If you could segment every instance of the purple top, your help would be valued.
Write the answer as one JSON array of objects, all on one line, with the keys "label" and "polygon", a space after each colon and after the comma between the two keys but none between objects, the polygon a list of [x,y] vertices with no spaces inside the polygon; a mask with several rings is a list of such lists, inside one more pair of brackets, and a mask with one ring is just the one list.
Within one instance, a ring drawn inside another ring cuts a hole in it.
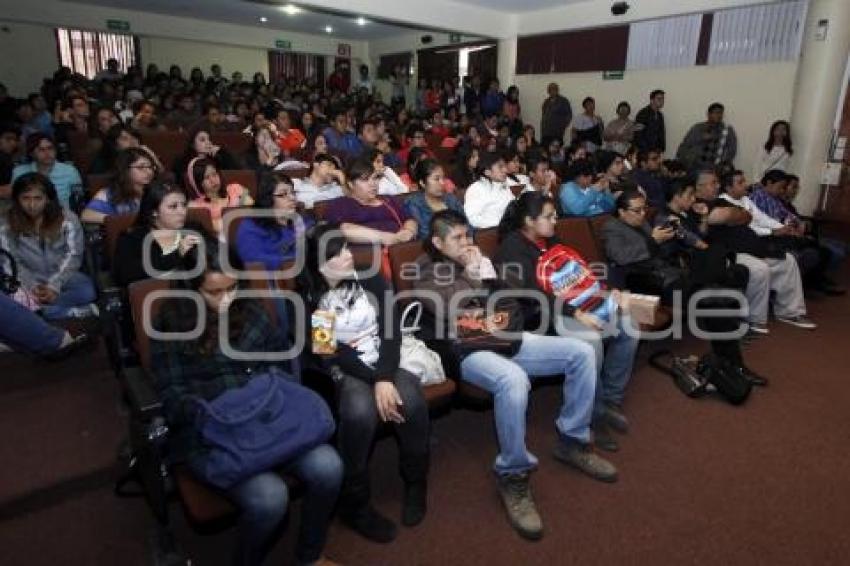
[{"label": "purple top", "polygon": [[325,213],[326,219],[331,222],[355,224],[381,231],[394,233],[399,231],[404,223],[410,218],[403,208],[399,206],[395,200],[379,197],[384,204],[380,206],[372,206],[364,205],[350,197],[343,197],[332,200]]}]

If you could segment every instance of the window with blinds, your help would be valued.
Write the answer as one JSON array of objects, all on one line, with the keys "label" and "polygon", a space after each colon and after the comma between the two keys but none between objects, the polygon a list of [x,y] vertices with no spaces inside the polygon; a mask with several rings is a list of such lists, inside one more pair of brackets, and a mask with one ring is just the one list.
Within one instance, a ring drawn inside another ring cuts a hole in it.
[{"label": "window with blinds", "polygon": [[69,67],[74,72],[85,76],[90,79],[106,68],[106,62],[110,59],[117,59],[120,72],[126,72],[129,66],[135,65],[138,61],[137,38],[131,35],[88,31],[75,29],[57,28],[56,33],[61,65]]},{"label": "window with blinds", "polygon": [[708,57],[708,64],[715,65],[790,60],[798,58],[800,51],[806,14],[807,4],[804,0],[796,0],[715,12]]},{"label": "window with blinds", "polygon": [[696,60],[702,22],[702,14],[695,14],[685,16],[659,19],[633,23],[630,26],[626,69],[631,70],[693,66]]}]

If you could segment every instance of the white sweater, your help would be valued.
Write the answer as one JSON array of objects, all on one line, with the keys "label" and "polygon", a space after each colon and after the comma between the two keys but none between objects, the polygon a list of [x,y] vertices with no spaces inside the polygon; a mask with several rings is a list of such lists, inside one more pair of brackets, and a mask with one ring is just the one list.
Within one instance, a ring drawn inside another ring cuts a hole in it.
[{"label": "white sweater", "polygon": [[498,225],[508,204],[516,198],[506,183],[493,183],[483,177],[468,187],[464,197],[464,210],[468,220],[473,227],[479,229],[494,227]]},{"label": "white sweater", "polygon": [[761,182],[762,177],[767,170],[778,169],[790,174],[791,156],[782,145],[775,145],[769,153],[761,146],[754,162],[753,176],[751,182],[756,183]]},{"label": "white sweater", "polygon": [[772,234],[773,230],[782,228],[784,225],[761,211],[755,203],[746,195],[739,199],[734,199],[729,195],[725,193],[720,197],[730,202],[747,210],[752,216],[752,220],[749,227],[760,236],[767,236]]}]

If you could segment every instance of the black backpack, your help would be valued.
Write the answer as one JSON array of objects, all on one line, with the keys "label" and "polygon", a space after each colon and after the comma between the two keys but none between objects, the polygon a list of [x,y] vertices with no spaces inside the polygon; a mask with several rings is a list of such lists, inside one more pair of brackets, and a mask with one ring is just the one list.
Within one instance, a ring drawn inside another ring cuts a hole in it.
[{"label": "black backpack", "polygon": [[734,405],[741,405],[746,401],[752,391],[752,384],[735,365],[725,358],[709,352],[700,359],[700,372],[717,390],[728,402]]}]

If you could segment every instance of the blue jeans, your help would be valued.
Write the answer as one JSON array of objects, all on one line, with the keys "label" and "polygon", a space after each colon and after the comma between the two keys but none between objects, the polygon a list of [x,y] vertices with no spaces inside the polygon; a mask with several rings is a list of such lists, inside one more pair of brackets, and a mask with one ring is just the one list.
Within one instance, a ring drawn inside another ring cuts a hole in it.
[{"label": "blue jeans", "polygon": [[[296,554],[299,563],[311,563],[319,559],[324,547],[331,517],[337,498],[343,474],[342,462],[334,449],[326,444],[313,449],[285,467],[284,472],[296,476],[304,485],[305,489]],[[279,474],[270,471],[258,474],[230,489],[227,495],[241,510],[238,526],[238,537],[233,563],[240,566],[255,566],[261,564],[273,542],[272,536],[279,527],[286,513],[289,497],[287,485]]]},{"label": "blue jeans", "polygon": [[494,415],[500,451],[493,466],[498,475],[522,473],[536,467],[538,459],[527,450],[525,445],[526,415],[530,379],[558,374],[564,375],[562,404],[555,422],[559,434],[564,441],[589,442],[591,420],[597,377],[595,354],[591,346],[575,338],[537,335],[526,332],[519,350],[511,359],[492,352],[480,351],[467,356],[461,363],[461,375],[463,380],[488,391],[494,396]]},{"label": "blue jeans", "polygon": [[625,389],[631,377],[635,357],[639,344],[639,336],[630,317],[626,315],[620,315],[610,325],[614,329],[608,329],[604,338],[600,332],[589,328],[572,317],[562,316],[558,322],[558,334],[583,340],[593,347],[599,372],[599,381],[597,385],[594,409],[594,417],[602,416],[607,402],[620,406],[624,397]]},{"label": "blue jeans", "polygon": [[51,320],[59,319],[68,317],[69,310],[75,307],[81,307],[93,303],[96,299],[96,292],[93,284],[90,278],[86,275],[80,272],[76,272],[65,282],[56,299],[52,304],[43,306],[41,311],[46,319]]},{"label": "blue jeans", "polygon": [[64,335],[64,331],[45,322],[41,317],[17,303],[4,293],[0,293],[0,336],[0,341],[14,349],[36,354],[47,354],[55,351],[60,347]]}]

